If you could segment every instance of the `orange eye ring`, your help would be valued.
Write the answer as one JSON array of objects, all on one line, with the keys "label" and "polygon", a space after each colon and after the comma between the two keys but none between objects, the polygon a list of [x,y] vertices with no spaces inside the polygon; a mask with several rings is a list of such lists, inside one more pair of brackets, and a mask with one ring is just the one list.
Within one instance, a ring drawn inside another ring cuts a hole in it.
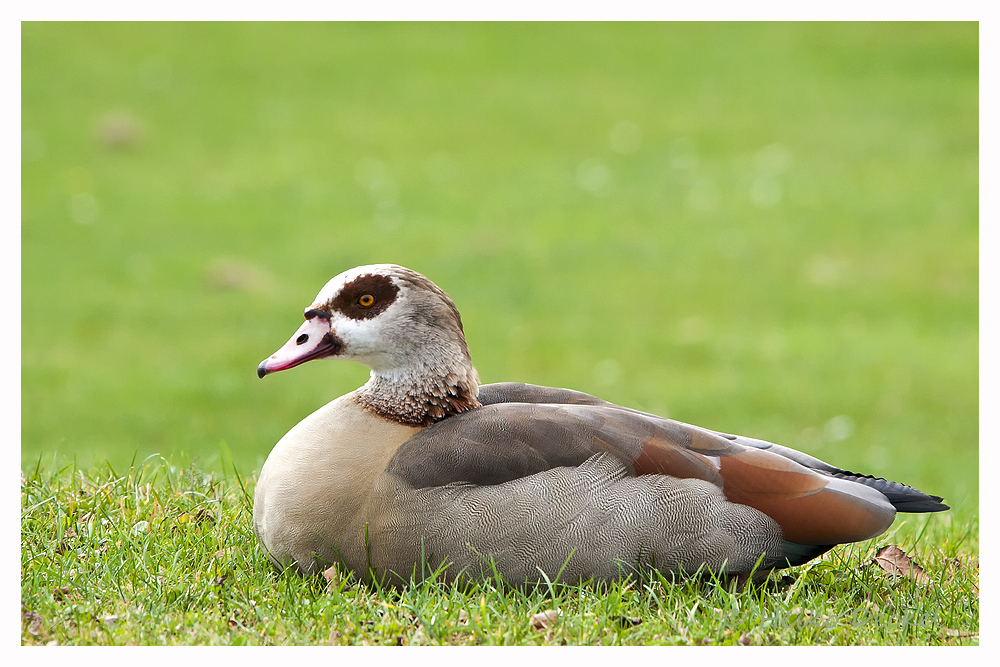
[{"label": "orange eye ring", "polygon": [[372,306],[375,302],[375,298],[370,294],[363,294],[357,301],[358,305],[364,308],[368,308]]}]

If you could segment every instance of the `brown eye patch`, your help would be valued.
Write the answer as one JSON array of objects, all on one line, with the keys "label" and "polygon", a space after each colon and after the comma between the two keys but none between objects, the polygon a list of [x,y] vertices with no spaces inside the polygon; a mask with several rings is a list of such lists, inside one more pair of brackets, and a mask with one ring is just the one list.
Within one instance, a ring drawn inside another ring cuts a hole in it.
[{"label": "brown eye patch", "polygon": [[338,311],[353,319],[369,319],[378,315],[393,303],[398,293],[399,289],[388,276],[372,274],[364,274],[347,283],[329,305],[329,309]]}]

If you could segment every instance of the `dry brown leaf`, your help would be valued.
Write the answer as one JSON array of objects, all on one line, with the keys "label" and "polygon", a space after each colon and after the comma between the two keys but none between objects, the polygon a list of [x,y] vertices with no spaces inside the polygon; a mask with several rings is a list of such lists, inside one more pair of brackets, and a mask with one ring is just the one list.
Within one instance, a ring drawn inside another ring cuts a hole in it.
[{"label": "dry brown leaf", "polygon": [[558,610],[550,609],[535,614],[530,617],[530,623],[532,628],[539,631],[548,627],[557,621],[559,613]]},{"label": "dry brown leaf", "polygon": [[327,589],[330,590],[338,584],[340,580],[340,574],[335,565],[331,567],[323,571],[322,575],[327,583]]},{"label": "dry brown leaf", "polygon": [[747,633],[742,633],[738,640],[739,645],[747,646],[751,644],[751,639]]},{"label": "dry brown leaf", "polygon": [[874,558],[873,562],[886,572],[895,576],[907,576],[921,583],[933,583],[931,579],[920,566],[915,563],[902,549],[894,545],[888,545],[878,550]]}]

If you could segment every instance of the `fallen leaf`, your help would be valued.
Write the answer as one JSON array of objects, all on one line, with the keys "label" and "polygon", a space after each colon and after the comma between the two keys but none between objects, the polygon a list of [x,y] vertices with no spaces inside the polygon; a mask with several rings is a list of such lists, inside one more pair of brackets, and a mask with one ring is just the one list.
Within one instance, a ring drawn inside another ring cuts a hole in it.
[{"label": "fallen leaf", "polygon": [[751,644],[751,639],[747,633],[744,633],[739,636],[738,642],[740,645],[747,646]]},{"label": "fallen leaf", "polygon": [[335,629],[331,629],[328,642],[330,644],[338,644],[341,637],[343,636],[341,632]]},{"label": "fallen leaf", "polygon": [[469,615],[465,609],[460,609],[458,616],[458,625],[469,625]]},{"label": "fallen leaf", "polygon": [[337,587],[341,579],[341,575],[336,566],[332,566],[323,571],[322,575],[327,583],[327,590],[332,591]]},{"label": "fallen leaf", "polygon": [[874,558],[873,562],[886,572],[895,576],[907,576],[921,583],[933,583],[931,579],[920,566],[913,562],[911,558],[900,548],[894,545],[888,545],[878,550]]},{"label": "fallen leaf", "polygon": [[550,609],[532,615],[529,620],[532,628],[536,630],[542,630],[548,627],[557,621],[559,613],[558,610]]}]

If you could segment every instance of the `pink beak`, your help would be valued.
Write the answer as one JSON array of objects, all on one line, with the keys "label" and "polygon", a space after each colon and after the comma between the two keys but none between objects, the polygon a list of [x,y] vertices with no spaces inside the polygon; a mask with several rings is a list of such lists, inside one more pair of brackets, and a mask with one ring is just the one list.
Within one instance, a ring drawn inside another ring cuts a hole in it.
[{"label": "pink beak", "polygon": [[305,312],[306,320],[285,344],[271,356],[260,363],[257,371],[259,379],[270,373],[292,368],[310,360],[337,355],[343,346],[342,342],[331,332],[329,315],[321,310],[311,309]]}]

